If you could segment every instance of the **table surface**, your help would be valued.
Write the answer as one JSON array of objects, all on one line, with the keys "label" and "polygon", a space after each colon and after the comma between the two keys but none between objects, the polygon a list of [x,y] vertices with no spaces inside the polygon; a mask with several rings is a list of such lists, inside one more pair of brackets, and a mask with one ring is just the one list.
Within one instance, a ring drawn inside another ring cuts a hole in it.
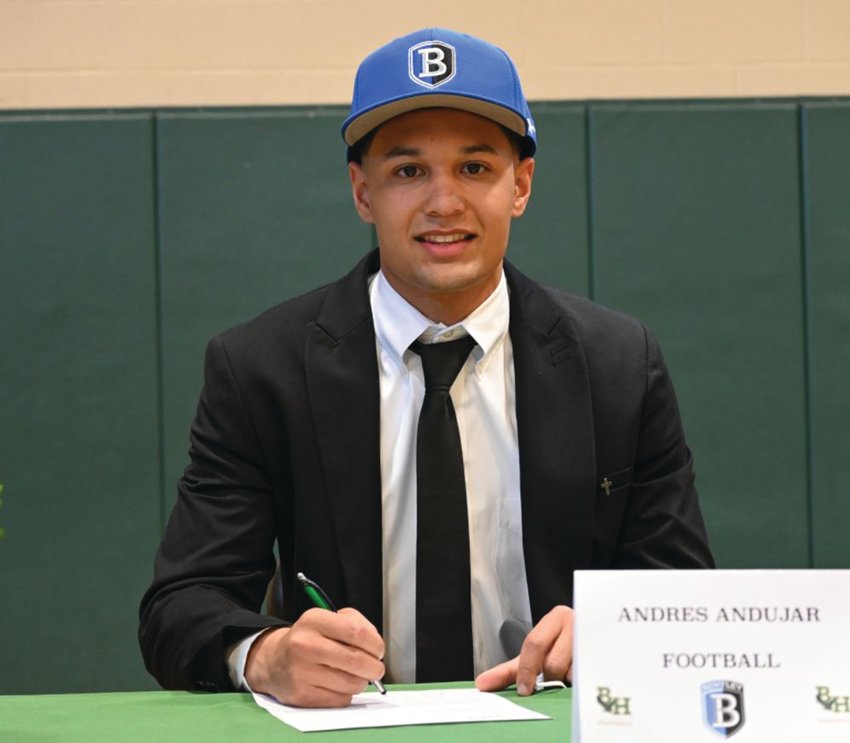
[{"label": "table surface", "polygon": [[[513,689],[499,694],[526,707],[550,716],[552,720],[451,724],[307,733],[302,733],[282,723],[257,706],[249,694],[208,694],[185,692],[138,692],[0,696],[0,741],[12,743],[46,743],[54,741],[88,743],[137,741],[141,742],[214,743],[221,741],[292,741],[307,738],[318,743],[328,741],[345,741],[349,743],[380,741],[456,741],[490,743],[528,743],[570,740],[571,689],[555,689],[521,699]],[[430,684],[415,687],[402,685],[387,687],[390,692],[394,689],[466,687],[470,684]]]}]

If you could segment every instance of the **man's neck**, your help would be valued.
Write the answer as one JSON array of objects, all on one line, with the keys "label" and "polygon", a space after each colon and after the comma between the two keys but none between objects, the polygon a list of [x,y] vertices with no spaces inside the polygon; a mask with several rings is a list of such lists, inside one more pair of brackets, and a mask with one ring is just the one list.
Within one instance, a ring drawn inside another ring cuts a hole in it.
[{"label": "man's neck", "polygon": [[450,326],[460,322],[470,315],[489,298],[498,286],[501,279],[501,272],[496,276],[496,280],[481,284],[479,287],[466,287],[462,290],[441,292],[411,292],[391,275],[384,272],[384,276],[391,287],[409,304],[434,323]]}]

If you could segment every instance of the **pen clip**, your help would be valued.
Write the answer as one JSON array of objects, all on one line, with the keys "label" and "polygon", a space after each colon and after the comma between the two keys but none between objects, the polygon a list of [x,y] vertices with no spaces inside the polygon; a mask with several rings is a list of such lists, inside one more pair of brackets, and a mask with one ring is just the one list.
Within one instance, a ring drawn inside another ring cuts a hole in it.
[{"label": "pen clip", "polygon": [[298,580],[302,583],[304,589],[316,605],[336,613],[337,610],[331,599],[318,584],[306,577],[303,573],[299,572],[296,576]]}]

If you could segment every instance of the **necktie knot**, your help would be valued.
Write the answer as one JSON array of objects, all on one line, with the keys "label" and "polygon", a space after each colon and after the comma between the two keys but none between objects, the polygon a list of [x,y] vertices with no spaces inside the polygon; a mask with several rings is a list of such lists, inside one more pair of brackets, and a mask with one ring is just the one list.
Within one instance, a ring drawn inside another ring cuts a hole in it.
[{"label": "necktie knot", "polygon": [[420,356],[422,362],[426,391],[448,391],[475,345],[475,341],[471,336],[467,335],[461,338],[452,341],[427,344],[415,340],[409,348]]}]

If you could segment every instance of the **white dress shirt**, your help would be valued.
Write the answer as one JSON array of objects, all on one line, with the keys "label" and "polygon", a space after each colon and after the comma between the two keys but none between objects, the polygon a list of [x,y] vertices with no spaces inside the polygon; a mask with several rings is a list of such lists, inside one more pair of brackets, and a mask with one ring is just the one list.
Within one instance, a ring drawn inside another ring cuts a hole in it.
[{"label": "white dress shirt", "polygon": [[376,333],[381,395],[380,430],[383,534],[383,634],[386,644],[387,680],[401,684],[415,680],[416,512],[416,436],[419,412],[424,398],[424,379],[420,357],[408,348],[413,341],[436,342],[452,340],[468,333],[477,343],[452,386],[451,395],[456,413],[463,454],[469,524],[474,669],[476,674],[517,654],[524,635],[532,626],[523,550],[513,356],[509,333],[509,295],[504,275],[495,291],[468,317],[451,327],[433,323],[398,294],[379,271],[370,284],[370,298]]},{"label": "white dress shirt", "polygon": [[[470,334],[477,342],[450,391],[457,418],[463,455],[469,526],[472,623],[475,675],[516,655],[532,623],[523,549],[513,353],[509,333],[509,296],[504,274],[496,290],[468,317],[451,327],[431,322],[395,291],[380,271],[371,278],[369,291],[376,336],[380,389],[380,437],[383,573],[383,631],[387,682],[410,683],[415,680],[416,631],[415,624],[416,568],[416,437],[419,413],[424,397],[424,378],[420,357],[408,348],[413,341],[442,342]],[[244,668],[248,650],[260,632],[232,646],[227,656],[231,678],[237,688],[246,688]]]}]

